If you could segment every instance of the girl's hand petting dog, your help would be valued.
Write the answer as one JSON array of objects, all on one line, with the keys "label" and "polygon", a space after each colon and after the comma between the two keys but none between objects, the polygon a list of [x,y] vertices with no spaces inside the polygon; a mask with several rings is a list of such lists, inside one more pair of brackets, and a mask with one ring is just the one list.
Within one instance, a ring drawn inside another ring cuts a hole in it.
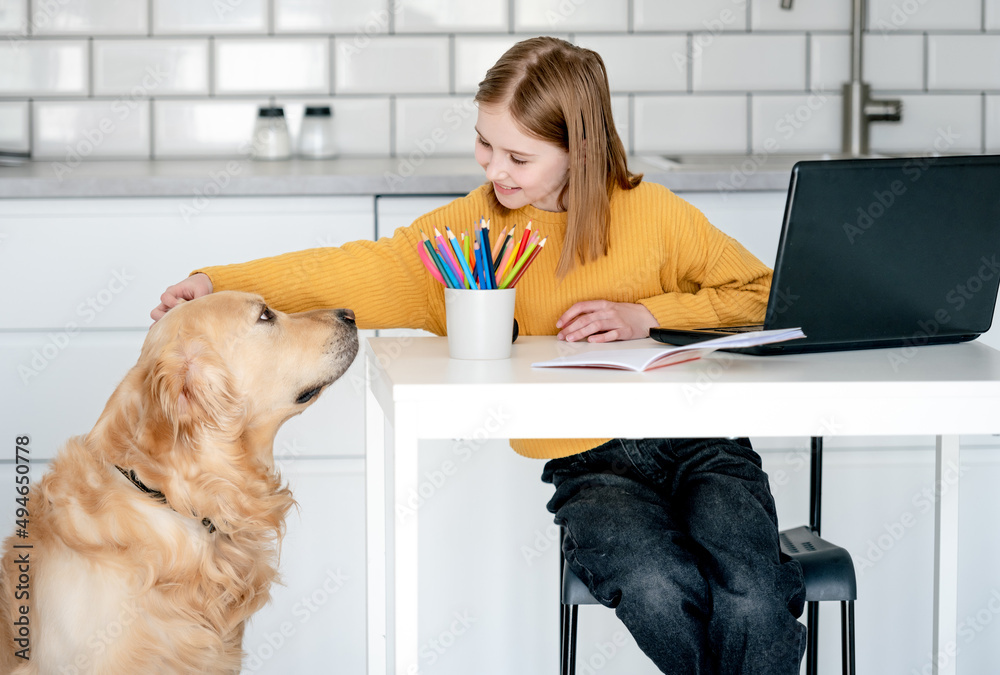
[{"label": "girl's hand petting dog", "polygon": [[213,285],[209,277],[201,272],[188,277],[182,281],[167,288],[160,298],[161,303],[151,311],[150,315],[154,323],[160,319],[171,309],[181,302],[195,299],[213,293]]}]

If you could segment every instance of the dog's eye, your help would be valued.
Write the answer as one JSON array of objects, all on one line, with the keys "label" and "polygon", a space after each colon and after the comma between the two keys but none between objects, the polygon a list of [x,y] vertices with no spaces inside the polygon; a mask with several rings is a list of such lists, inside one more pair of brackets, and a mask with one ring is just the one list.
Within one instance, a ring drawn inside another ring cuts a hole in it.
[{"label": "dog's eye", "polygon": [[276,317],[275,313],[269,308],[265,306],[258,320],[264,322],[272,322]]}]

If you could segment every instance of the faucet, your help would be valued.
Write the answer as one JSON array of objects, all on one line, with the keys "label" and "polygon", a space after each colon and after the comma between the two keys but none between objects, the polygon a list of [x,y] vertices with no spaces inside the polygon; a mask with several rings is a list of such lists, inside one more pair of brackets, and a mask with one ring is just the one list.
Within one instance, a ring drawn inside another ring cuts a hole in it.
[{"label": "faucet", "polygon": [[[869,84],[862,82],[862,28],[866,14],[864,0],[852,0],[851,65],[851,80],[843,85],[843,134],[842,151],[846,156],[857,157],[870,154],[869,127],[870,122],[884,121],[897,122],[902,118],[902,100],[880,100],[871,98]],[[781,9],[792,10],[793,0],[781,0]]]}]

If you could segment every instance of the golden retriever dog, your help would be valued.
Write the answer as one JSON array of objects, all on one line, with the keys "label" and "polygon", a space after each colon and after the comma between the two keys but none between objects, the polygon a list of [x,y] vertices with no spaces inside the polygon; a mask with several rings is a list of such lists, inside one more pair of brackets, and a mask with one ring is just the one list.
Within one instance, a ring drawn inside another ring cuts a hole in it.
[{"label": "golden retriever dog", "polygon": [[27,538],[8,538],[0,571],[0,619],[3,633],[0,673],[51,675],[68,674],[131,675],[169,673],[240,673],[244,622],[268,601],[286,515],[295,502],[275,470],[272,453],[274,437],[282,423],[305,409],[348,368],[357,353],[358,339],[352,311],[338,310],[285,314],[269,309],[259,295],[221,291],[177,306],[150,329],[138,360],[111,397],[91,433],[70,440],[29,493]]}]

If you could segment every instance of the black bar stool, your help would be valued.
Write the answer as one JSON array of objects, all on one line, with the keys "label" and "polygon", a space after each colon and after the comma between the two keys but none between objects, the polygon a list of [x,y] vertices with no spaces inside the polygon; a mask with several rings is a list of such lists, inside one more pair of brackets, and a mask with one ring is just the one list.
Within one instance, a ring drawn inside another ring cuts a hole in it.
[{"label": "black bar stool", "polygon": [[[806,671],[808,675],[816,675],[818,671],[818,647],[819,601],[841,601],[842,669],[844,675],[855,675],[855,645],[854,602],[857,597],[856,577],[853,562],[848,551],[820,538],[822,466],[822,437],[812,437],[811,442],[810,475],[810,524],[779,532],[781,552],[799,562],[803,570],[806,589],[807,625]],[[578,606],[584,604],[600,604],[591,594],[585,583],[571,571],[564,559],[560,542],[561,629],[561,675],[575,675]]]}]

